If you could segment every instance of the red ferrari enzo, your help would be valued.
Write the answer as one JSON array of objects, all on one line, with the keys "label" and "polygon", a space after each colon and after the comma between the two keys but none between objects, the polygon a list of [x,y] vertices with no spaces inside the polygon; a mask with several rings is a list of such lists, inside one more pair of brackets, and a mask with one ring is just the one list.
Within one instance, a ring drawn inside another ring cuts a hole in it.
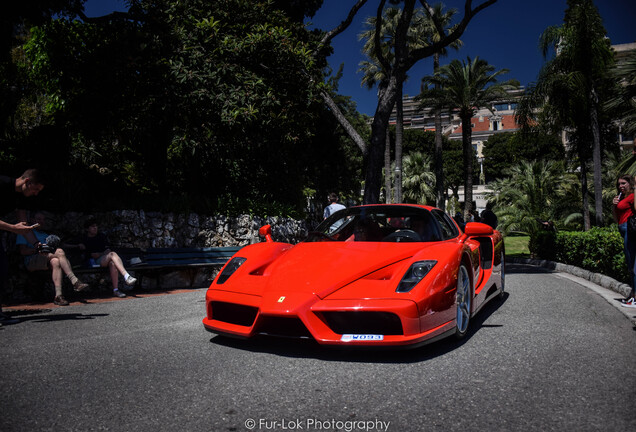
[{"label": "red ferrari enzo", "polygon": [[413,346],[451,335],[462,337],[467,333],[470,320],[489,300],[504,293],[504,245],[502,235],[483,223],[468,223],[463,233],[454,221],[442,211],[433,207],[414,205],[366,205],[338,211],[322,222],[306,240],[295,245],[272,241],[271,228],[265,225],[260,231],[267,241],[242,248],[224,267],[206,293],[206,316],[202,322],[208,331],[222,335],[246,338],[261,335],[312,338],[321,344],[359,346]]}]

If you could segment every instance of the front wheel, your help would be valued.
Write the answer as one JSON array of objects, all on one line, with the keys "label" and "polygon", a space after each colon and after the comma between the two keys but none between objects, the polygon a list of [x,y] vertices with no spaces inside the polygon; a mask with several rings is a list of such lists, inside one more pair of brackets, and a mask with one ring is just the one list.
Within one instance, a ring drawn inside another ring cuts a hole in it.
[{"label": "front wheel", "polygon": [[472,289],[469,275],[465,265],[461,264],[458,272],[457,281],[457,287],[456,300],[457,306],[456,329],[455,333],[457,338],[462,338],[466,335],[469,325],[472,301]]}]

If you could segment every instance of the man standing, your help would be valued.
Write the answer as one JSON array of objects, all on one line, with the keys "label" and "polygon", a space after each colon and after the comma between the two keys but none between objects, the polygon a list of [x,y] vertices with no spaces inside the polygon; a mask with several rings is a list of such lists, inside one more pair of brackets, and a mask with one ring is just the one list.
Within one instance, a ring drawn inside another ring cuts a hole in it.
[{"label": "man standing", "polygon": [[[0,175],[0,230],[11,232],[15,234],[23,235],[34,246],[38,244],[37,239],[32,231],[34,229],[26,224],[26,207],[24,204],[24,198],[37,196],[45,186],[40,172],[36,169],[28,169],[18,178],[14,178]],[[4,291],[4,287],[7,276],[8,268],[7,258],[2,240],[0,242],[0,307]],[[15,210],[16,214],[17,223],[10,223],[3,220],[7,214]],[[0,324],[5,323],[15,322],[15,320],[10,320],[0,309]]]},{"label": "man standing", "polygon": [[486,224],[491,226],[494,229],[496,229],[498,224],[498,219],[496,215],[492,210],[493,205],[492,202],[488,202],[486,206],[486,209],[482,211],[481,216],[482,222]]},{"label": "man standing", "polygon": [[343,205],[338,203],[339,198],[337,194],[333,192],[329,194],[328,199],[330,203],[324,210],[323,216],[326,218],[338,211],[347,208]]}]

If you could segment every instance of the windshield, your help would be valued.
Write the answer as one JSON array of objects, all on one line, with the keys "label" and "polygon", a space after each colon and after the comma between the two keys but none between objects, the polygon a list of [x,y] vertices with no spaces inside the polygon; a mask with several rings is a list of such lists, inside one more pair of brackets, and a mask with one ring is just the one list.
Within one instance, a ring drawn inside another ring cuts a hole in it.
[{"label": "windshield", "polygon": [[428,210],[422,208],[405,206],[379,205],[355,207],[338,211],[323,221],[314,231],[310,233],[306,241],[311,242],[321,241],[392,242],[423,242],[440,241],[442,237],[439,224]]}]

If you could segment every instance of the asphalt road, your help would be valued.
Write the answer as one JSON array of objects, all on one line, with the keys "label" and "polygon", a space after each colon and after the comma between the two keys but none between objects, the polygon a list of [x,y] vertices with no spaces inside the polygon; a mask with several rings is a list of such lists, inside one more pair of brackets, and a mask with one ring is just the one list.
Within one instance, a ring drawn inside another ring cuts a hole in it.
[{"label": "asphalt road", "polygon": [[217,337],[202,329],[204,289],[176,294],[42,310],[36,312],[16,311],[22,322],[0,328],[0,431],[282,431],[632,431],[636,430],[636,334],[633,323],[613,303],[618,295],[606,291],[606,298],[570,279],[541,269],[509,264],[506,299],[489,305],[472,321],[469,336],[460,343],[450,339],[410,351],[341,351],[296,341],[239,341]]}]

